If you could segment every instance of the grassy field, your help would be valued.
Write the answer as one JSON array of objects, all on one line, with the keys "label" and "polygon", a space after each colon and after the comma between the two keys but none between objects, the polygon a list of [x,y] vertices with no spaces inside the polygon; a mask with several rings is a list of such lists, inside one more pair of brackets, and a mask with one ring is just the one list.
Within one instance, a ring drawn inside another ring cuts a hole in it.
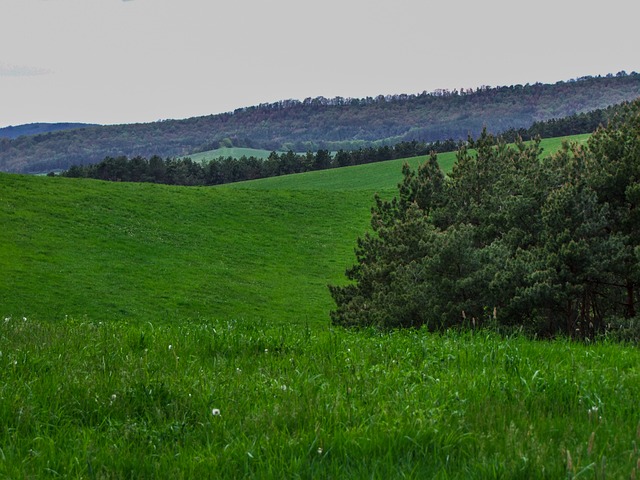
[{"label": "grassy field", "polygon": [[565,341],[538,342],[519,337],[501,338],[489,332],[456,333],[347,331],[330,327],[328,317],[331,301],[325,284],[344,281],[343,270],[352,263],[355,239],[366,230],[374,191],[390,192],[400,179],[399,162],[384,163],[214,188],[174,187],[0,174],[0,478],[516,478],[637,478],[640,459],[640,350],[603,341],[589,346]]},{"label": "grassy field", "polygon": [[[239,158],[243,156],[264,159],[268,158],[271,153],[270,150],[236,147],[225,147],[189,155],[192,160],[199,162],[203,162],[221,157],[228,157]],[[585,143],[590,134],[578,135],[568,137],[561,137],[550,139],[544,139],[543,144],[547,153],[552,153],[556,151],[560,148],[562,141],[569,140],[581,143]],[[452,160],[449,159],[448,154],[444,154],[444,167],[451,166]]]},{"label": "grassy field", "polygon": [[640,351],[606,343],[589,346],[559,342],[535,342],[517,338],[502,339],[485,332],[435,335],[420,331],[390,332],[350,331],[243,320],[223,322],[210,319],[177,322],[96,322],[86,318],[46,322],[12,317],[0,323],[2,386],[0,390],[0,477],[9,478],[331,478],[628,478],[637,471],[638,413]]},{"label": "grassy field", "polygon": [[355,239],[367,226],[372,192],[239,191],[222,188],[185,188],[146,184],[120,184],[91,181],[0,174],[0,222],[2,226],[0,260],[0,315],[46,319],[86,316],[93,320],[112,320],[133,318],[181,320],[203,316],[222,319],[249,318],[271,322],[309,321],[326,323],[331,301],[326,285],[341,280],[345,268],[352,262]]},{"label": "grassy field", "polygon": [[[406,162],[415,168],[421,163],[425,161],[426,157],[422,156],[406,159],[402,159],[336,169],[309,172],[302,174],[282,176],[230,184],[229,188],[239,189],[284,190],[358,191],[387,192],[394,195],[396,189],[396,185],[402,180],[401,165]],[[590,134],[567,137],[561,137],[543,140],[540,145],[543,150],[543,156],[551,155],[560,149],[563,142],[568,141],[585,144]],[[455,163],[456,157],[455,151],[438,154],[438,160],[443,171],[449,172]]]},{"label": "grassy field", "polygon": [[188,155],[189,158],[196,162],[203,162],[219,158],[220,157],[227,157],[240,158],[243,156],[250,157],[252,156],[256,158],[264,159],[268,158],[272,151],[267,150],[238,147],[224,147],[217,149]]}]

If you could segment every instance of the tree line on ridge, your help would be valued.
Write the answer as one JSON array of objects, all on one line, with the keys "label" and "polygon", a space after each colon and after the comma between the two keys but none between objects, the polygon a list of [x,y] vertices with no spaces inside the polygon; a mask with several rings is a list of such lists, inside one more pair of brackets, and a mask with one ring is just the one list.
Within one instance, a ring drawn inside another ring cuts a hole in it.
[{"label": "tree line on ridge", "polygon": [[[253,156],[231,157],[221,157],[200,163],[187,158],[165,158],[154,156],[149,159],[138,156],[130,159],[124,156],[106,158],[97,164],[87,165],[75,165],[63,172],[62,176],[89,178],[111,181],[147,182],[189,186],[215,185],[304,172],[349,166],[426,155],[432,151],[437,153],[453,151],[462,146],[463,142],[450,140],[429,143],[414,141],[381,146],[360,148],[351,151],[341,150],[332,155],[328,150],[298,154],[290,151],[283,153],[272,152],[266,161]],[[618,105],[606,108],[543,122],[536,122],[527,129],[511,129],[501,135],[506,140],[513,142],[518,138],[528,140],[538,137],[544,138],[592,132],[600,125],[604,125],[622,106]]]},{"label": "tree line on ridge", "polygon": [[98,162],[107,157],[181,157],[218,148],[229,141],[235,146],[277,151],[301,152],[327,150],[334,152],[414,141],[430,143],[447,139],[464,140],[469,136],[477,137],[484,127],[496,133],[512,129],[528,128],[533,123],[603,108],[640,97],[640,74],[621,72],[614,75],[587,77],[550,84],[540,83],[494,87],[462,88],[402,95],[382,95],[360,99],[349,98],[289,100],[243,108],[231,112],[179,120],[164,120],[143,124],[97,126],[38,135],[23,136],[12,140],[0,138],[0,171],[29,173],[68,169],[73,164],[86,165]]}]

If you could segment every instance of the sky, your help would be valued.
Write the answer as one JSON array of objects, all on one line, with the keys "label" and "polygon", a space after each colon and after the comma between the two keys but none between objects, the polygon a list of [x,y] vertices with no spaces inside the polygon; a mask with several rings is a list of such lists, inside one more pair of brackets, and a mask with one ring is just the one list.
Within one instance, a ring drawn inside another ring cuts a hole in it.
[{"label": "sky", "polygon": [[602,3],[573,0],[315,0],[0,0],[0,127],[37,122],[77,122],[115,124],[186,118],[230,111],[242,107],[288,99],[371,96],[543,82],[550,83],[590,75],[640,71],[640,41],[637,35],[637,0],[608,0]]}]

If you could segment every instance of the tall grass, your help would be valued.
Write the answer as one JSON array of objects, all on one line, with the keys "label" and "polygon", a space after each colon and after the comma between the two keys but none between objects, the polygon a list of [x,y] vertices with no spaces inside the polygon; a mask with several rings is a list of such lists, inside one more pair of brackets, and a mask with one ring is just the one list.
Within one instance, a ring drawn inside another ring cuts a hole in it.
[{"label": "tall grass", "polygon": [[640,388],[640,352],[634,348],[611,344],[579,345],[562,341],[539,343],[519,338],[501,338],[487,332],[432,334],[422,331],[390,332],[335,330],[316,326],[272,325],[250,321],[102,322],[71,318],[56,322],[37,322],[19,317],[0,320],[2,387],[0,391],[0,475],[6,478],[56,477],[91,478],[242,478],[563,478],[580,474],[593,478],[619,478],[631,475],[639,458],[637,450]]}]

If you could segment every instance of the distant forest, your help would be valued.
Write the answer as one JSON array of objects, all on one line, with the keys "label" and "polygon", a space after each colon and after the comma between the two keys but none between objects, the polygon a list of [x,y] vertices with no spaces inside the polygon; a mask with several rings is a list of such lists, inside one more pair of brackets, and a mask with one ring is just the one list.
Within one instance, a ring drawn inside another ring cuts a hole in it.
[{"label": "distant forest", "polygon": [[615,75],[588,77],[548,84],[532,84],[470,89],[441,90],[412,95],[392,95],[355,99],[338,97],[331,99],[322,97],[283,101],[238,109],[233,112],[181,120],[170,120],[151,123],[94,127],[0,140],[0,171],[41,172],[97,163],[108,157],[178,157],[226,146],[249,147],[283,151],[351,150],[415,141],[428,143],[446,139],[463,140],[470,136],[478,136],[484,127],[493,132],[527,129],[534,123],[588,112],[635,99],[640,96],[640,74],[620,72]]},{"label": "distant forest", "polygon": [[427,145],[423,142],[403,142],[394,146],[368,147],[352,151],[339,150],[334,156],[326,149],[299,155],[291,150],[285,153],[272,152],[266,160],[244,156],[240,158],[222,157],[201,163],[195,162],[189,158],[163,158],[156,156],[147,159],[139,156],[129,159],[124,156],[106,158],[97,164],[81,166],[73,166],[68,170],[63,172],[62,176],[77,178],[90,178],[111,181],[147,182],[188,186],[200,186],[215,185],[304,172],[377,162],[426,154],[430,151],[450,151],[458,148],[459,144],[451,140]]},{"label": "distant forest", "polygon": [[[327,150],[319,150],[315,153],[297,154],[291,150],[285,153],[272,152],[266,161],[252,156],[239,158],[223,157],[200,163],[188,158],[165,158],[154,156],[149,159],[139,156],[130,159],[126,156],[108,157],[96,164],[86,165],[75,165],[61,174],[66,177],[89,178],[112,181],[147,182],[188,186],[201,186],[222,184],[297,173],[371,163],[456,150],[463,146],[464,141],[448,140],[429,143],[415,141],[403,142],[391,146],[367,147],[349,151],[340,150],[333,155]],[[545,138],[593,132],[600,126],[604,126],[626,104],[621,104],[587,113],[576,114],[562,119],[535,123],[528,129],[510,129],[501,136],[507,141],[526,140],[538,137]]]},{"label": "distant forest", "polygon": [[27,135],[35,135],[51,133],[58,131],[76,129],[97,126],[97,124],[75,123],[31,123],[17,126],[11,126],[0,128],[0,139],[13,139]]}]

